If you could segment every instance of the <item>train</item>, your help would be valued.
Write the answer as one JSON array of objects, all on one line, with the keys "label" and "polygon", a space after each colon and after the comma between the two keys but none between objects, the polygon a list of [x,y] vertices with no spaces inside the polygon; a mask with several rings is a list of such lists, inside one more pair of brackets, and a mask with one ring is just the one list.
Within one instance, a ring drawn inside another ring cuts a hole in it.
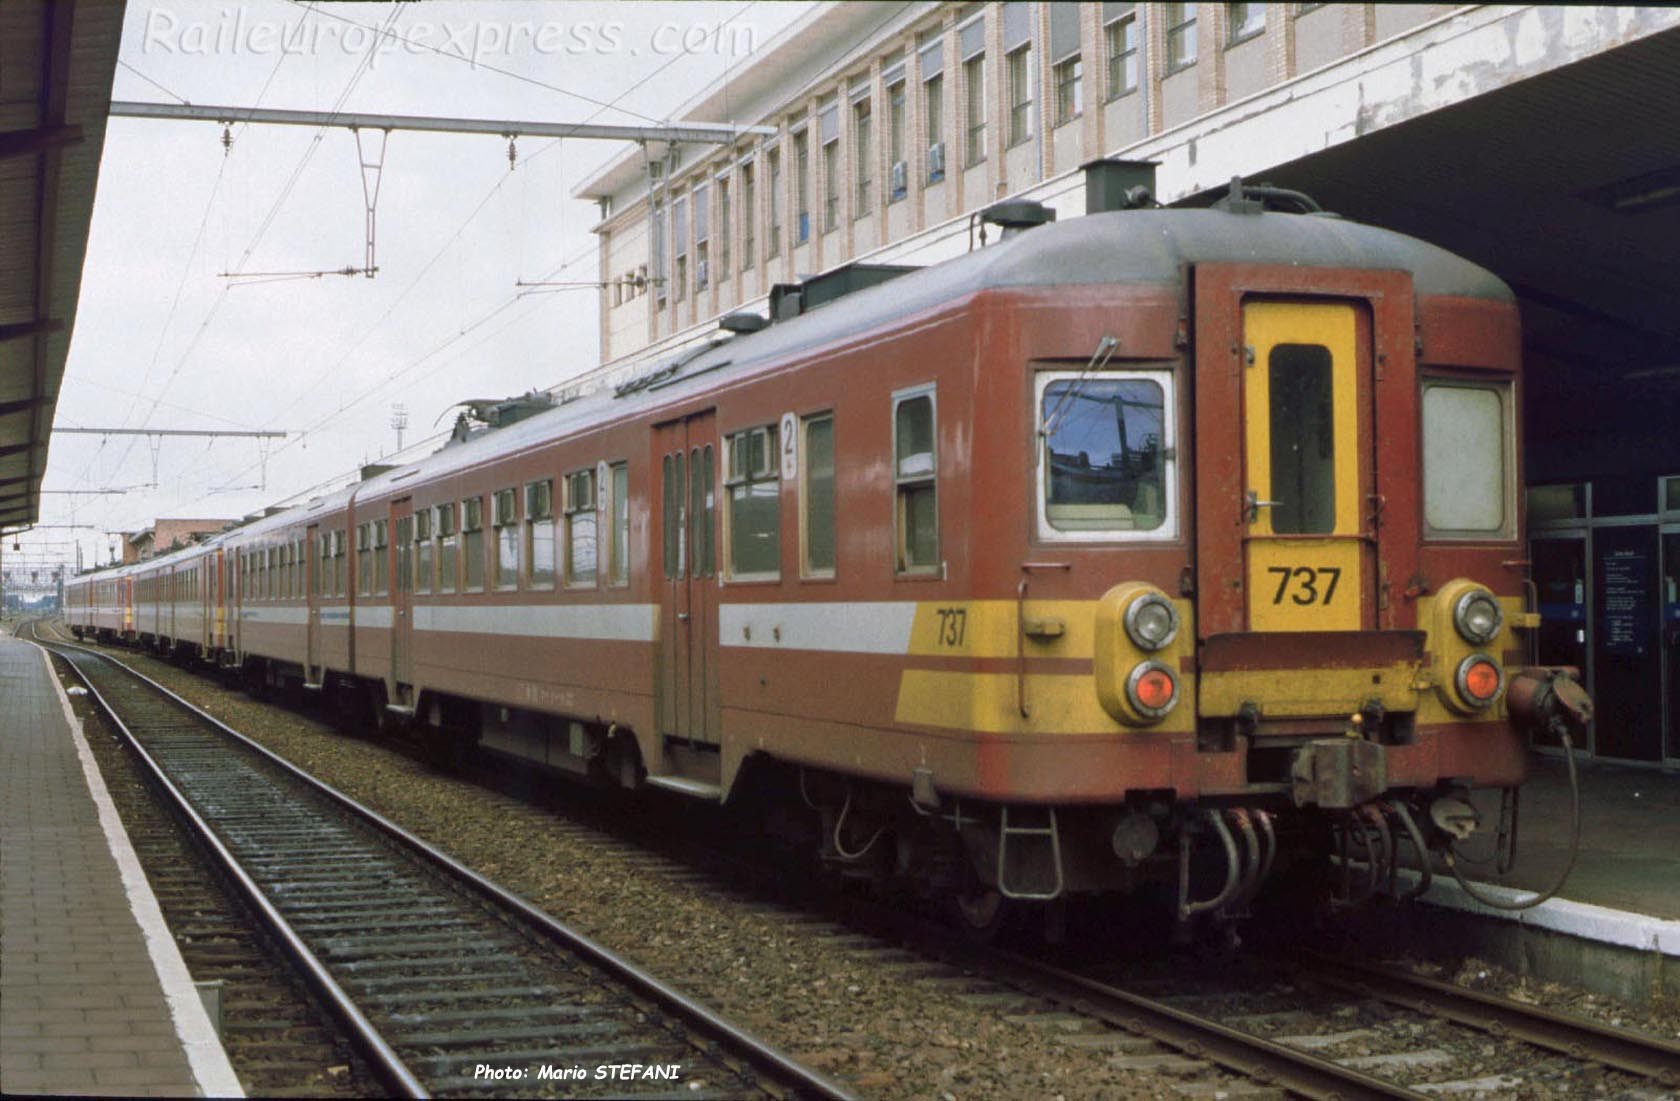
[{"label": "train", "polygon": [[67,620],[78,635],[130,640],[413,733],[444,763],[484,749],[613,789],[657,788],[758,816],[770,836],[806,843],[841,873],[913,886],[984,931],[1007,909],[1148,889],[1166,892],[1180,924],[1233,920],[1282,866],[1339,866],[1327,889],[1341,904],[1397,888],[1395,870],[1484,828],[1468,793],[1522,785],[1529,731],[1579,721],[1584,708],[1569,672],[1529,661],[1538,616],[1526,572],[1520,480],[1521,329],[1513,293],[1488,270],[1415,238],[1326,214],[1297,192],[1241,184],[1208,207],[1162,208],[1143,183],[1087,185],[1088,212],[1064,219],[1032,201],[988,208],[979,248],[922,269],[857,264],[773,291],[770,316],[730,314],[715,336],[610,387],[479,403],[438,451],[150,560],[81,577],[66,586]]}]

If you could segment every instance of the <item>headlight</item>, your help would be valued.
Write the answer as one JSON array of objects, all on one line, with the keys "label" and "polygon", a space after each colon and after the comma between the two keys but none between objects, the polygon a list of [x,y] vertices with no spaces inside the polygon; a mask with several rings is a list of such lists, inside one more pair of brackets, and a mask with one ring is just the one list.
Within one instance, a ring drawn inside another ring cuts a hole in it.
[{"label": "headlight", "polygon": [[1466,657],[1458,667],[1455,680],[1459,695],[1470,706],[1481,709],[1491,706],[1504,685],[1503,670],[1486,654],[1477,653]]},{"label": "headlight", "polygon": [[1466,593],[1457,600],[1453,614],[1455,627],[1463,638],[1474,645],[1483,645],[1496,636],[1502,627],[1503,619],[1502,610],[1493,595],[1485,590],[1475,589]]},{"label": "headlight", "polygon": [[1142,716],[1156,720],[1168,713],[1177,702],[1176,678],[1166,666],[1157,661],[1146,661],[1133,668],[1126,681],[1126,691],[1129,703]]},{"label": "headlight", "polygon": [[1123,622],[1127,635],[1136,646],[1147,652],[1156,651],[1169,644],[1175,636],[1179,621],[1176,609],[1165,597],[1157,593],[1146,593],[1130,603],[1126,609]]}]

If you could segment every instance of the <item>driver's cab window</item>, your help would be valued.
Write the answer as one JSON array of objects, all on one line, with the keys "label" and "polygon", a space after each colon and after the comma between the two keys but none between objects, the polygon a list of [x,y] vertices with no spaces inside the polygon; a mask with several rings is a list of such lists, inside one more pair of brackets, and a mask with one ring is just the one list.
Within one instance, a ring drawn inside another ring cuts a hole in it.
[{"label": "driver's cab window", "polygon": [[1173,403],[1172,376],[1167,371],[1094,373],[1070,371],[1040,373],[1036,380],[1037,436],[1037,500],[1039,537],[1050,540],[1093,541],[1172,537],[1176,534]]}]

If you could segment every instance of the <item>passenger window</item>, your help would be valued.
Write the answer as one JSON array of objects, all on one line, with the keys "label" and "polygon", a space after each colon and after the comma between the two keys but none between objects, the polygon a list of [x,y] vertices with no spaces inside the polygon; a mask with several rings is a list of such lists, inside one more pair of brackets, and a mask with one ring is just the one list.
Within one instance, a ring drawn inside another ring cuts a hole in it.
[{"label": "passenger window", "polygon": [[482,517],[482,498],[476,497],[462,500],[462,535],[465,578],[462,591],[475,592],[484,591],[485,575],[485,553]]},{"label": "passenger window", "polygon": [[693,448],[690,455],[691,489],[689,514],[692,518],[693,564],[693,577],[707,577],[715,575],[715,497],[713,487],[713,448],[708,445],[703,448]]},{"label": "passenger window", "polygon": [[1509,388],[1505,385],[1480,385],[1452,382],[1425,382],[1422,405],[1423,491],[1427,536],[1478,538],[1509,536],[1513,529],[1513,478]]},{"label": "passenger window", "polygon": [[526,551],[530,564],[530,587],[539,590],[553,590],[555,582],[555,563],[554,559],[555,539],[553,516],[553,480],[528,483],[526,487]]},{"label": "passenger window", "polygon": [[516,508],[516,491],[510,488],[496,492],[493,499],[494,509],[493,521],[496,552],[495,573],[495,587],[500,590],[517,589],[519,580],[519,529]]},{"label": "passenger window", "polygon": [[1039,402],[1041,535],[1111,539],[1115,533],[1160,531],[1167,523],[1169,498],[1167,483],[1167,376],[1099,377],[1075,374],[1042,377]]},{"label": "passenger window", "polygon": [[373,523],[373,557],[374,595],[386,595],[388,591],[388,520],[378,520]]},{"label": "passenger window", "polygon": [[432,592],[433,576],[432,509],[422,508],[414,513],[413,579],[412,586],[414,592],[424,594]]},{"label": "passenger window", "polygon": [[619,585],[629,584],[629,548],[628,473],[627,464],[623,462],[611,465],[611,581]]},{"label": "passenger window", "polygon": [[680,560],[680,546],[681,456],[668,454],[663,457],[662,470],[662,566],[664,579],[673,580],[682,576],[682,564]]},{"label": "passenger window", "polygon": [[451,594],[457,591],[459,573],[458,558],[457,512],[454,502],[434,507],[435,528],[438,541],[438,569],[437,592]]},{"label": "passenger window", "polygon": [[1270,496],[1276,500],[1270,507],[1271,527],[1274,534],[1324,534],[1336,530],[1335,433],[1332,356],[1323,345],[1277,344],[1269,355]]},{"label": "passenger window", "polygon": [[737,433],[728,438],[728,475],[726,482],[728,497],[727,533],[730,577],[744,580],[779,578],[780,560],[779,527],[779,500],[780,496],[777,437],[776,426],[765,426]]},{"label": "passenger window", "polygon": [[595,482],[593,470],[581,470],[566,476],[566,512],[565,521],[567,541],[566,579],[568,586],[590,586],[596,583],[597,558]]},{"label": "passenger window", "polygon": [[937,465],[935,404],[932,389],[894,395],[894,470],[896,486],[896,570],[901,573],[929,573],[937,571],[940,565],[937,508]]},{"label": "passenger window", "polygon": [[396,567],[394,572],[395,590],[399,593],[408,593],[413,591],[413,547],[414,517],[410,515],[397,519],[395,526],[394,554],[396,559]]},{"label": "passenger window", "polygon": [[801,485],[801,502],[802,576],[816,578],[835,577],[835,468],[833,415],[826,413],[804,418],[802,425],[803,438],[800,457]]}]

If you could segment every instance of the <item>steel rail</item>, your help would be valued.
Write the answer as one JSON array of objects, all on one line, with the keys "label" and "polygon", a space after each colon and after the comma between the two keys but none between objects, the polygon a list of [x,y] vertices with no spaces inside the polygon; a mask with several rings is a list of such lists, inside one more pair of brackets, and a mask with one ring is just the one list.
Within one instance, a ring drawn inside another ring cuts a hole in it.
[{"label": "steel rail", "polygon": [[[206,845],[223,871],[233,882],[329,1010],[347,1032],[381,1082],[396,1095],[409,1098],[429,1098],[428,1091],[300,937],[122,719],[86,673],[73,661],[67,661],[98,707],[108,717],[194,833]],[[38,644],[48,649],[72,649],[107,662],[156,687],[161,687],[117,660],[74,644],[38,642],[38,631],[31,630]]]},{"label": "steel rail", "polygon": [[[709,1039],[722,1044],[758,1072],[793,1090],[794,1096],[839,1101],[854,1101],[856,1096],[837,1083],[795,1061],[743,1029],[696,1002],[587,936],[561,923],[530,902],[492,882],[370,808],[301,769],[117,658],[67,642],[50,645],[77,650],[104,660],[281,770],[284,774],[324,796],[437,867],[490,902],[517,914],[534,932],[608,973]],[[108,707],[90,684],[89,688],[104,707]]]},{"label": "steel rail", "polygon": [[1421,1101],[1427,1096],[1401,1086],[1092,978],[1007,951],[969,948],[975,959],[995,973],[1006,973],[1013,981],[1081,1013],[1144,1036],[1196,1058],[1210,1061],[1266,1085],[1273,1085],[1302,1096],[1327,1101],[1352,1101],[1364,1098]]},{"label": "steel rail", "polygon": [[1668,1087],[1680,1087],[1680,1044],[1655,1036],[1618,1029],[1585,1018],[1465,988],[1391,967],[1310,952],[1294,969],[1316,981],[1345,990],[1434,1015],[1502,1037],[1510,1037],[1582,1060],[1590,1060],[1652,1080]]}]

